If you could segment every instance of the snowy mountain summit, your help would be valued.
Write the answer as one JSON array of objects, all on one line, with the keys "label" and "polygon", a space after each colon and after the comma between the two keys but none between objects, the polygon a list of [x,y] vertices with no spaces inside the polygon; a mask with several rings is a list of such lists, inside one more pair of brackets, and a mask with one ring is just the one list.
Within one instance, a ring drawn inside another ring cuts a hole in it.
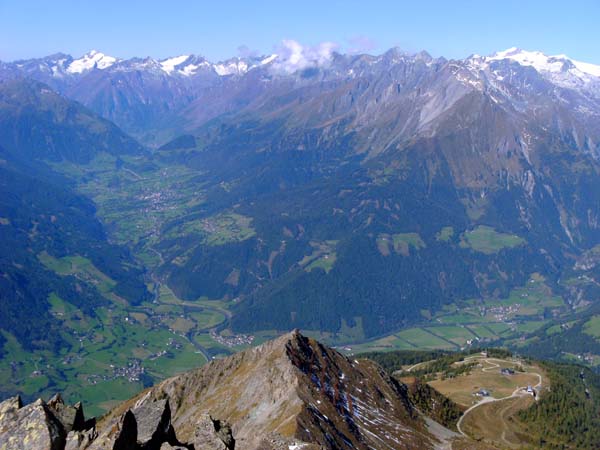
[{"label": "snowy mountain summit", "polygon": [[[211,119],[238,110],[241,105],[250,110],[267,104],[282,92],[288,92],[291,98],[315,103],[306,109],[312,118],[317,111],[331,115],[331,109],[322,107],[322,103],[337,98],[342,91],[352,92],[351,97],[339,97],[336,114],[349,114],[349,123],[359,127],[391,119],[401,141],[413,135],[430,135],[435,133],[444,117],[470,95],[480,96],[511,116],[510,123],[547,124],[559,117],[562,133],[569,133],[582,149],[600,155],[597,143],[600,139],[600,66],[578,61],[563,55],[549,56],[541,52],[511,48],[486,56],[474,55],[464,59],[452,60],[432,57],[424,52],[413,54],[395,48],[376,56],[365,54],[341,54],[330,43],[312,47],[287,40],[274,54],[237,56],[223,61],[212,62],[201,56],[187,53],[162,59],[149,57],[122,59],[94,50],[77,59],[61,53],[42,58],[0,64],[0,79],[19,77],[32,78],[81,103],[118,125],[144,143],[153,146],[162,144],[182,131],[177,124],[184,124],[185,131],[192,130]],[[387,143],[384,139],[377,146],[370,140],[363,145],[376,153]],[[343,90],[331,92],[331,99],[323,95],[332,86],[344,86]],[[299,94],[310,86],[311,96]],[[173,123],[173,129],[165,130],[164,123]]]},{"label": "snowy mountain summit", "polygon": [[594,89],[598,94],[600,86],[600,66],[575,60],[570,58],[564,54],[549,56],[539,51],[528,51],[514,47],[498,52],[486,57],[475,55],[471,58],[471,62],[483,69],[488,69],[494,72],[498,65],[504,63],[515,63],[523,67],[531,67],[549,81],[556,85],[570,89],[585,88]]},{"label": "snowy mountain summit", "polygon": [[116,57],[109,56],[95,50],[92,50],[84,55],[80,58],[72,61],[66,69],[67,72],[72,74],[81,73],[94,69],[104,70],[110,67],[118,61]]},{"label": "snowy mountain summit", "polygon": [[[171,77],[191,77],[203,74],[211,74],[219,77],[234,76],[242,76],[255,69],[269,69],[274,73],[291,75],[296,71],[301,71],[309,66],[327,69],[337,53],[330,49],[319,52],[318,57],[310,57],[314,49],[300,47],[292,52],[263,56],[237,57],[213,63],[200,56],[186,54],[162,59],[146,58],[121,59],[93,50],[76,59],[68,55],[56,54],[45,58],[19,61],[5,66],[15,66],[27,75],[32,76],[41,73],[57,78],[84,76],[96,70],[113,72],[150,71]],[[548,81],[563,88],[580,89],[595,93],[600,97],[600,66],[572,59],[565,55],[557,55],[549,56],[539,51],[528,51],[514,47],[486,56],[474,55],[463,60],[452,61],[475,71],[484,71],[502,81],[506,75],[504,68],[517,66],[534,69]],[[403,54],[402,58],[392,59],[395,64],[410,58],[420,59],[420,54],[415,55]],[[375,57],[370,57],[375,61],[383,61],[388,53]],[[305,62],[298,65],[298,61]],[[287,70],[280,70],[282,66]]]}]

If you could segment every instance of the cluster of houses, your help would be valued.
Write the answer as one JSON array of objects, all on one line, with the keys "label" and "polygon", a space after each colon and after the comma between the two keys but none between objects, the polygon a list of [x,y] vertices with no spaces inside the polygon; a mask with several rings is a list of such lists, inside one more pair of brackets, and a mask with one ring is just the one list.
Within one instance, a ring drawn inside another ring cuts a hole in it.
[{"label": "cluster of houses", "polygon": [[238,346],[243,345],[251,345],[254,340],[254,336],[242,334],[229,336],[222,336],[217,333],[213,330],[211,330],[210,335],[214,340],[222,345],[230,347]]},{"label": "cluster of houses", "polygon": [[126,379],[130,382],[135,382],[139,381],[145,370],[141,363],[141,360],[135,359],[129,362],[127,366],[121,367],[117,367],[111,364],[111,368],[113,368],[113,379],[115,378],[122,377]]}]

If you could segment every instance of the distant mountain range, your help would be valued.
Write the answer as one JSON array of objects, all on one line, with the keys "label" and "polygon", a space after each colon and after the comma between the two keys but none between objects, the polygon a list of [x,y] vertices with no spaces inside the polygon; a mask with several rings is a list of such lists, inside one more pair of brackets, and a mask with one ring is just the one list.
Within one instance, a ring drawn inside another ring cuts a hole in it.
[{"label": "distant mountain range", "polygon": [[[514,49],[455,61],[392,49],[379,56],[338,54],[327,47],[310,51],[290,44],[282,54],[210,62],[198,56],[120,60],[94,51],[78,59],[61,54],[39,59],[0,64],[0,140],[3,176],[0,225],[10,231],[2,250],[0,287],[11,302],[1,327],[29,351],[37,351],[64,319],[64,303],[76,302],[77,289],[98,297],[89,303],[109,309],[95,319],[99,335],[110,329],[114,309],[125,318],[157,315],[153,325],[187,330],[178,334],[207,358],[229,349],[209,351],[215,338],[247,341],[248,335],[274,335],[297,326],[323,335],[337,343],[359,343],[380,338],[400,347],[421,345],[393,334],[410,327],[425,327],[433,344],[458,348],[480,340],[568,358],[600,358],[600,333],[594,329],[600,310],[600,67],[567,58]],[[209,321],[176,322],[194,302],[215,314]],[[18,325],[26,311],[35,312],[35,329],[45,331],[32,344]],[[56,339],[53,350],[66,346],[79,355],[75,340]],[[431,326],[453,325],[448,335],[431,333]],[[131,355],[146,354],[144,341]],[[47,193],[60,192],[58,203]],[[193,340],[197,331],[205,341]]]},{"label": "distant mountain range", "polygon": [[[596,126],[589,123],[598,114],[600,91],[600,67],[573,60],[564,55],[551,56],[512,48],[487,57],[475,55],[460,61],[433,58],[424,52],[414,55],[393,48],[381,56],[337,54],[327,48],[317,55],[304,55],[301,48],[287,54],[229,59],[218,63],[211,63],[201,56],[185,55],[159,60],[151,58],[135,58],[124,60],[93,51],[77,59],[65,54],[57,54],[42,58],[0,64],[0,77],[23,76],[41,81],[97,112],[147,144],[156,145],[185,131],[192,131],[215,116],[253,110],[284,91],[311,89],[313,96],[321,89],[330,97],[337,95],[329,90],[335,85],[348,87],[348,92],[336,102],[349,113],[355,108],[360,108],[364,118],[368,115],[372,123],[373,104],[365,111],[364,106],[376,98],[380,100],[376,110],[389,114],[385,107],[397,103],[407,90],[416,89],[413,107],[420,117],[405,118],[402,129],[394,130],[404,138],[432,131],[435,119],[448,110],[460,99],[477,92],[484,94],[487,100],[517,114],[528,115],[535,110],[534,118],[544,119],[551,102],[556,111],[567,110],[576,115],[569,120],[583,120],[590,128]],[[590,146],[592,151],[597,151],[597,128],[593,132],[579,125],[572,130],[579,146]],[[359,81],[371,85],[364,92],[355,84]],[[574,124],[567,122],[561,125],[566,130]]]}]

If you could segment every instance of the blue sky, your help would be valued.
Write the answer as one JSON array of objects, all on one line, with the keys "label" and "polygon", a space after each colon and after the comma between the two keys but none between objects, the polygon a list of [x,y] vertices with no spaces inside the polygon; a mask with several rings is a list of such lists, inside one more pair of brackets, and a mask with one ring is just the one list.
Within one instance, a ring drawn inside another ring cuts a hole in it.
[{"label": "blue sky", "polygon": [[163,57],[191,53],[200,54],[214,61],[237,55],[241,46],[266,54],[273,52],[283,39],[293,39],[305,45],[315,45],[324,41],[336,43],[342,51],[352,49],[376,54],[396,45],[410,52],[425,50],[433,55],[460,58],[476,53],[486,55],[512,46],[554,54],[563,53],[580,60],[600,64],[600,1],[529,1],[525,0],[433,1],[420,0],[410,1],[347,0],[343,1],[257,1],[105,0],[0,0],[0,60],[8,61],[21,58],[39,57],[60,51],[78,56],[93,48],[118,57],[145,56]]}]

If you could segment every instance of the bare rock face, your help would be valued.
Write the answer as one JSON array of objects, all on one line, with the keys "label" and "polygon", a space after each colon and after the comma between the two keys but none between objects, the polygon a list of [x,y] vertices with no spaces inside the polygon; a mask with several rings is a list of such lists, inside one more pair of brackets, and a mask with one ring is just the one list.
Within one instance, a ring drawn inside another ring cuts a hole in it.
[{"label": "bare rock face", "polygon": [[57,394],[48,401],[48,407],[54,415],[61,423],[67,433],[73,431],[80,431],[86,429],[86,424],[82,405],[79,402],[72,406],[65,404],[60,394]]},{"label": "bare rock face", "polygon": [[20,396],[16,396],[8,399],[0,403],[0,424],[4,418],[5,414],[9,414],[13,411],[19,410],[23,406]]},{"label": "bare rock face", "polygon": [[55,417],[46,404],[41,399],[33,403],[23,407],[19,398],[15,397],[7,400],[0,405],[0,448],[4,450],[20,450],[26,448],[45,450],[62,450],[65,446],[66,433],[61,423]]},{"label": "bare rock face", "polygon": [[92,429],[81,431],[72,431],[68,433],[66,440],[65,450],[80,450],[85,449],[97,438],[98,434],[94,426]]},{"label": "bare rock face", "polygon": [[100,435],[94,440],[88,448],[92,450],[108,449],[115,450],[159,450],[166,443],[176,448],[182,445],[177,439],[171,421],[171,412],[168,399],[148,401],[138,401],[131,409],[127,409],[115,422],[103,424]]},{"label": "bare rock face", "polygon": [[193,442],[194,448],[210,450],[235,450],[235,441],[233,437],[231,428],[228,424],[212,418],[209,414],[204,414],[199,420]]},{"label": "bare rock face", "polygon": [[109,441],[112,445],[105,448],[111,448],[114,450],[132,450],[137,449],[137,424],[134,415],[129,409],[121,419],[117,430],[118,432],[114,434],[114,442]]},{"label": "bare rock face", "polygon": [[94,439],[88,447],[81,447],[91,450],[137,450],[137,423],[133,414],[130,410],[126,410],[115,422],[101,429],[98,436]]},{"label": "bare rock face", "polygon": [[188,447],[181,446],[175,445],[177,446],[172,446],[171,444],[167,443],[163,443],[161,447],[160,446],[160,450],[188,450]]},{"label": "bare rock face", "polygon": [[168,400],[164,399],[153,402],[145,402],[133,408],[132,412],[137,423],[137,443],[140,448],[145,449],[159,449],[163,442],[176,443],[175,432],[171,424],[171,412]]}]

